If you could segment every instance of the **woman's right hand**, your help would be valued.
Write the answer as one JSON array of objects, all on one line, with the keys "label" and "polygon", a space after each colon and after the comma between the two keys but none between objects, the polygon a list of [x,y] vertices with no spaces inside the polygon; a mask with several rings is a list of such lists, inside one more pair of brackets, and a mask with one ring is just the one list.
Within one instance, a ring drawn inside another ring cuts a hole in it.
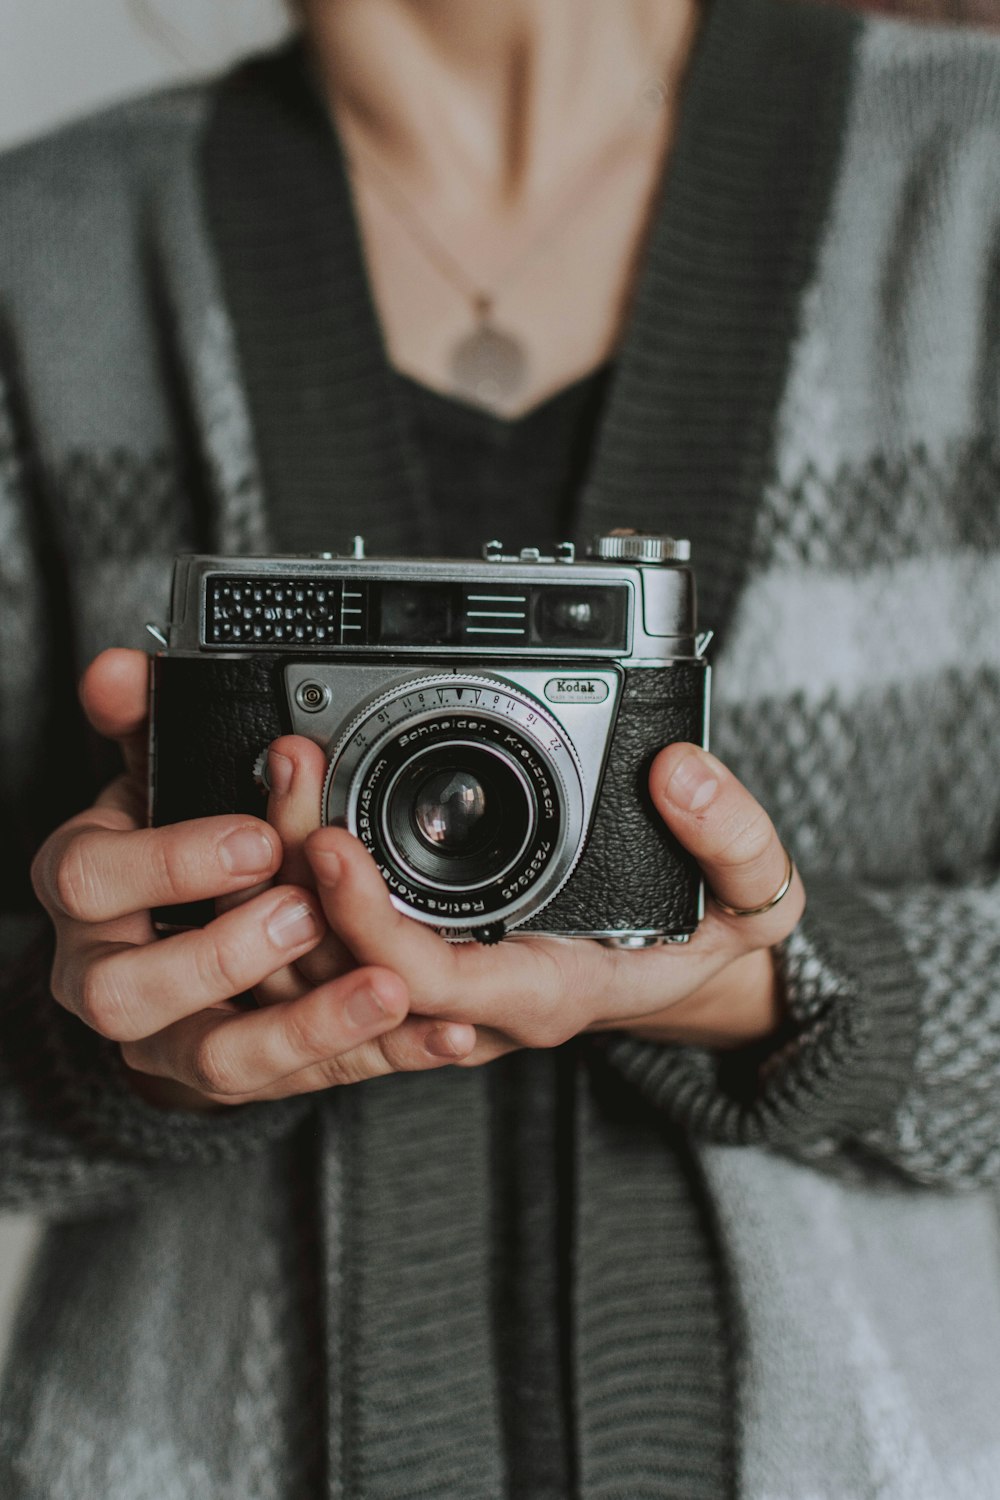
[{"label": "woman's right hand", "polygon": [[[285,1097],[406,1068],[439,1066],[405,1024],[409,999],[403,982],[388,969],[359,968],[293,997],[250,1010],[236,1000],[317,947],[327,929],[315,894],[297,885],[270,883],[282,868],[283,852],[279,835],[265,821],[228,814],[153,829],[143,826],[147,658],[137,651],[110,651],[95,659],[80,685],[84,708],[97,731],[120,742],[128,770],[100,795],[93,806],[58,828],[40,849],[31,872],[36,893],[54,923],[57,941],[51,988],[56,1000],[103,1036],[121,1044],[125,1063],[144,1079],[137,1090],[153,1102],[199,1108]],[[220,898],[228,908],[203,928],[159,939],[149,912],[159,905]]]}]

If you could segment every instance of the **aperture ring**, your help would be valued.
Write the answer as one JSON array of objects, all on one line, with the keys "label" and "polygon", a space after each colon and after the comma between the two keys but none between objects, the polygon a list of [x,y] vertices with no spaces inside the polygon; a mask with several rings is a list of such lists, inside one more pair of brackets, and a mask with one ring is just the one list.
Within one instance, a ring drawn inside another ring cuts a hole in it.
[{"label": "aperture ring", "polygon": [[[497,677],[452,675],[402,682],[369,703],[350,726],[332,756],[324,791],[323,820],[344,825],[364,841],[378,861],[397,905],[418,920],[461,933],[500,917],[512,927],[542,908],[564,884],[581,853],[584,830],[584,788],[575,751],[545,709],[531,695]],[[379,842],[378,797],[396,773],[430,743],[448,744],[449,739],[474,740],[507,756],[522,769],[539,805],[538,836],[531,839],[519,864],[502,880],[478,886],[469,896],[413,879]]]}]

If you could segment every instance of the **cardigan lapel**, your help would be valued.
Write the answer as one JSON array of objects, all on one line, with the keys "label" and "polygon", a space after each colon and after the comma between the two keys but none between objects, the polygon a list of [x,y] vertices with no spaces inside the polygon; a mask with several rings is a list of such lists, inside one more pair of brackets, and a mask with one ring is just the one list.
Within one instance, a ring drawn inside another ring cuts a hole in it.
[{"label": "cardigan lapel", "polygon": [[[817,255],[841,146],[858,20],[841,12],[777,0],[714,0],[688,79],[683,115],[582,505],[581,530],[627,524],[691,537],[705,623],[724,632],[749,559],[757,510],[771,467],[777,415],[804,290]],[[738,1479],[684,1466],[698,1445],[699,1395],[717,1412],[717,1392],[734,1388],[736,1372],[712,1364],[713,1328],[722,1327],[731,1352],[738,1335],[731,1311],[693,1293],[682,1273],[717,1255],[716,1284],[724,1287],[722,1256],[693,1178],[686,1191],[677,1172],[683,1145],[643,1118],[641,1105],[597,1085],[597,1070],[580,1074],[573,1337],[581,1500],[715,1497],[733,1492]],[[678,1369],[678,1346],[703,1350],[699,1369]],[[622,1452],[638,1476],[625,1485]],[[665,1273],[665,1246],[674,1263]]]},{"label": "cardigan lapel", "polygon": [[340,550],[354,532],[364,533],[372,552],[417,554],[428,551],[432,532],[417,458],[407,437],[368,284],[350,190],[335,131],[313,85],[301,45],[295,41],[279,52],[251,60],[221,82],[205,132],[203,154],[204,210],[236,336],[274,539],[280,551]]},{"label": "cardigan lapel", "polygon": [[323,1108],[324,1154],[321,1188],[324,1225],[330,1411],[327,1494],[330,1500],[408,1500],[417,1496],[497,1500],[507,1493],[493,1317],[489,1101],[484,1070],[448,1069],[423,1073],[402,1073],[333,1091]]},{"label": "cardigan lapel", "polygon": [[681,119],[649,236],[646,255],[581,506],[579,531],[583,537],[623,524],[690,538],[704,622],[720,635],[731,615],[750,552],[758,505],[770,470],[777,412],[799,316],[800,299],[814,263],[839,155],[858,20],[845,12],[776,0],[714,0],[705,20],[686,80]]}]

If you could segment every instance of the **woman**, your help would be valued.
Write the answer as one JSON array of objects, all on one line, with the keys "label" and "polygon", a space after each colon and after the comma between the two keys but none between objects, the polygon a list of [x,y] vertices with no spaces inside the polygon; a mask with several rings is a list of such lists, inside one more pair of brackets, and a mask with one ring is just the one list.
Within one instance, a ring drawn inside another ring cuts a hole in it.
[{"label": "woman", "polygon": [[[30,947],[26,889],[14,890],[3,1048],[6,1196],[58,1217],[36,1270],[8,1372],[2,1472],[7,1495],[460,1496],[997,1495],[997,1076],[997,802],[990,747],[998,707],[995,297],[1000,51],[994,41],[760,0],[608,5],[315,0],[303,6],[304,41],[217,84],[126,106],[8,158],[0,182],[6,407],[4,713],[11,827],[34,858],[34,887],[57,932]],[[629,525],[692,537],[705,622],[718,630],[715,758],[683,745],[655,756],[649,778],[655,808],[702,865],[713,899],[690,947],[629,954],[542,939],[456,950],[398,916],[358,846],[338,830],[312,831],[322,765],[307,743],[286,737],[272,749],[269,823],[233,817],[150,832],[139,827],[144,664],[132,654],[100,656],[82,683],[91,725],[123,745],[131,773],[103,790],[62,686],[104,645],[140,644],[178,549],[313,550],[362,530],[373,553],[467,553],[502,521],[531,540]],[[200,895],[228,907],[204,932],[153,942],[149,907]]]}]

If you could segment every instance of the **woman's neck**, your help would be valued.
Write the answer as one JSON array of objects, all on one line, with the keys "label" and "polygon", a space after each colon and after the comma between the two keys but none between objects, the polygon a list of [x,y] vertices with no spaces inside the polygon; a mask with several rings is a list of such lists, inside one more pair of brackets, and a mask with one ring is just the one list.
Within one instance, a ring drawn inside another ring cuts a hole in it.
[{"label": "woman's neck", "polygon": [[644,85],[663,77],[668,87],[684,66],[693,35],[697,0],[495,0],[489,5],[470,0],[301,0],[306,30],[320,74],[346,131],[418,191],[424,183],[441,203],[442,184],[451,184],[456,206],[472,192],[508,209],[553,193],[626,130]]},{"label": "woman's neck", "polygon": [[518,380],[486,393],[476,381],[476,399],[514,417],[610,357],[619,340],[677,117],[681,82],[698,29],[700,0],[299,0],[316,70],[326,90],[347,164],[368,279],[391,363],[441,391],[469,388],[468,349],[482,350],[485,335],[518,352]]}]

